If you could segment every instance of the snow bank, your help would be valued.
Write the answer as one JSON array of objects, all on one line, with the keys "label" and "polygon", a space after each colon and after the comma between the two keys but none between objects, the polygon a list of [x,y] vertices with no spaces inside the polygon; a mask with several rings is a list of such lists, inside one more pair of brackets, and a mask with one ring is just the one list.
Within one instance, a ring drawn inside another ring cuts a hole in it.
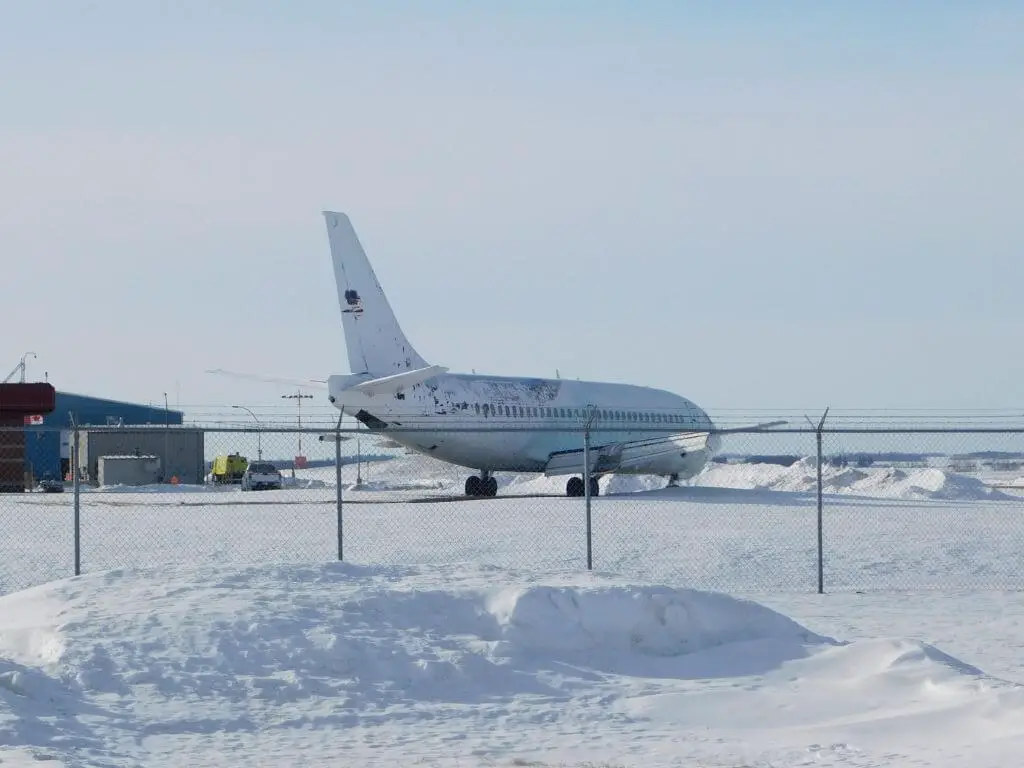
[{"label": "snow bank", "polygon": [[[80,765],[327,764],[341,756],[354,765],[507,763],[528,758],[570,764],[586,760],[658,765],[697,762],[706,746],[758,749],[778,760],[777,747],[840,742],[843,722],[862,729],[888,723],[901,739],[917,727],[908,714],[942,718],[941,733],[967,739],[971,711],[989,724],[972,732],[991,742],[995,712],[1004,724],[1024,723],[1024,704],[1011,706],[972,684],[980,673],[922,643],[906,640],[836,643],[763,606],[714,593],[639,584],[596,573],[543,577],[488,567],[369,567],[332,563],[319,565],[186,568],[92,574],[0,597],[0,760],[29,756]],[[872,748],[871,733],[858,733],[859,748]]]},{"label": "snow bank", "polygon": [[[987,485],[980,479],[935,468],[924,468],[907,471],[891,467],[847,468],[824,466],[823,473],[825,492],[893,499],[924,500],[997,500],[1017,498]],[[461,494],[470,471],[420,455],[406,455],[383,461],[369,462],[362,467],[362,485],[354,485],[355,467],[345,466],[346,491],[368,493]],[[817,474],[815,459],[809,456],[788,466],[769,464],[711,464],[703,472],[684,484],[689,486],[808,493],[816,490]],[[547,477],[534,473],[496,473],[501,496],[550,495],[561,496],[565,494],[566,476]],[[667,480],[661,476],[612,474],[600,478],[600,495],[626,494],[662,490]],[[237,490],[237,486],[162,485],[147,486],[114,486],[99,488],[83,488],[84,492],[153,494],[162,493],[221,493]],[[287,472],[284,476],[284,490],[333,489],[335,480],[334,467],[297,471],[294,478]]]},{"label": "snow bank", "polygon": [[[1008,499],[1012,497],[986,485],[979,479],[934,468],[915,469],[908,472],[894,467],[842,468],[825,465],[822,470],[824,491],[831,494],[845,494],[897,499],[936,500],[985,500]],[[695,486],[804,492],[816,491],[817,486],[816,459],[810,457],[799,460],[790,466],[768,464],[712,464],[687,484]]]},{"label": "snow bank", "polygon": [[562,586],[522,586],[499,590],[487,603],[487,611],[496,619],[504,651],[617,651],[670,656],[696,652],[727,644],[767,639],[784,640],[797,644],[832,642],[810,632],[789,619],[763,606],[718,594],[658,587],[616,586],[593,586],[585,588]]}]

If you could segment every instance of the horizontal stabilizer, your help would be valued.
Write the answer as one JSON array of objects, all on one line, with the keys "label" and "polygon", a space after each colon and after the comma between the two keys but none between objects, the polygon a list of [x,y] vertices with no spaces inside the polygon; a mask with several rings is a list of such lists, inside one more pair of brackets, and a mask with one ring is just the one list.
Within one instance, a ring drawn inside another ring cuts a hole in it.
[{"label": "horizontal stabilizer", "polygon": [[263,382],[316,389],[327,389],[327,384],[326,380],[277,377],[267,375],[232,371],[221,369],[210,369],[205,371],[205,373]]},{"label": "horizontal stabilizer", "polygon": [[356,392],[369,396],[393,394],[426,381],[448,371],[447,367],[436,365],[431,365],[422,368],[382,377],[372,379],[347,387],[345,391]]}]

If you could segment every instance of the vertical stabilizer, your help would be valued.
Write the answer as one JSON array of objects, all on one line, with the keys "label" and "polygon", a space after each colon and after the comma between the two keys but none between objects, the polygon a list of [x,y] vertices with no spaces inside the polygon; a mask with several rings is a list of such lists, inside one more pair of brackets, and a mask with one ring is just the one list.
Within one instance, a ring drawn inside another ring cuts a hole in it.
[{"label": "vertical stabilizer", "polygon": [[351,373],[370,373],[376,377],[421,368],[427,365],[408,341],[398,323],[360,243],[348,216],[342,213],[324,211]]}]

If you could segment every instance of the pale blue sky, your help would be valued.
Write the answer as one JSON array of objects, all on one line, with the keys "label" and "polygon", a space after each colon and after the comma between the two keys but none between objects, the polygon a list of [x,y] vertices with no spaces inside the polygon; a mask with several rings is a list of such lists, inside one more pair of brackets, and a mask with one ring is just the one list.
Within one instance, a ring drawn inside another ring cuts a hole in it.
[{"label": "pale blue sky", "polygon": [[0,2],[0,233],[6,282],[0,362],[6,372],[27,349],[38,352],[29,374],[47,370],[58,388],[143,401],[179,398],[184,405],[279,404],[282,388],[215,378],[202,372],[215,367],[310,378],[348,372],[321,209],[349,211],[404,330],[426,359],[455,370],[637,382],[682,393],[710,409],[1014,407],[1021,401],[1024,263],[1024,11],[1018,3],[685,3],[681,2],[347,3],[325,2]]}]

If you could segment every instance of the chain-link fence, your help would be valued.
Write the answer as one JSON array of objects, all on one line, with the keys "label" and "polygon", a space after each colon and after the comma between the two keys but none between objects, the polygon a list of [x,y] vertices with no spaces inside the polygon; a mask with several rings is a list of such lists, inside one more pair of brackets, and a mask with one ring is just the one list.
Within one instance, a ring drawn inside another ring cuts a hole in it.
[{"label": "chain-link fence", "polygon": [[[732,432],[721,436],[721,449],[697,475],[674,482],[657,475],[602,474],[592,497],[567,496],[567,480],[580,474],[495,473],[496,495],[466,496],[466,478],[478,473],[406,449],[384,435],[358,430],[156,427],[82,427],[60,433],[37,427],[21,431],[22,448],[2,458],[25,469],[22,492],[0,494],[0,594],[82,572],[188,563],[346,560],[361,563],[481,563],[543,571],[592,569],[699,588],[744,593],[825,591],[1024,588],[1024,577],[1017,567],[1024,549],[1024,433],[1011,430],[918,430],[840,429]],[[521,439],[526,430],[503,427],[477,432],[477,437]],[[595,443],[585,466],[599,470],[603,455]],[[664,439],[666,430],[651,430],[651,440]],[[457,436],[437,430],[439,440]]]}]

